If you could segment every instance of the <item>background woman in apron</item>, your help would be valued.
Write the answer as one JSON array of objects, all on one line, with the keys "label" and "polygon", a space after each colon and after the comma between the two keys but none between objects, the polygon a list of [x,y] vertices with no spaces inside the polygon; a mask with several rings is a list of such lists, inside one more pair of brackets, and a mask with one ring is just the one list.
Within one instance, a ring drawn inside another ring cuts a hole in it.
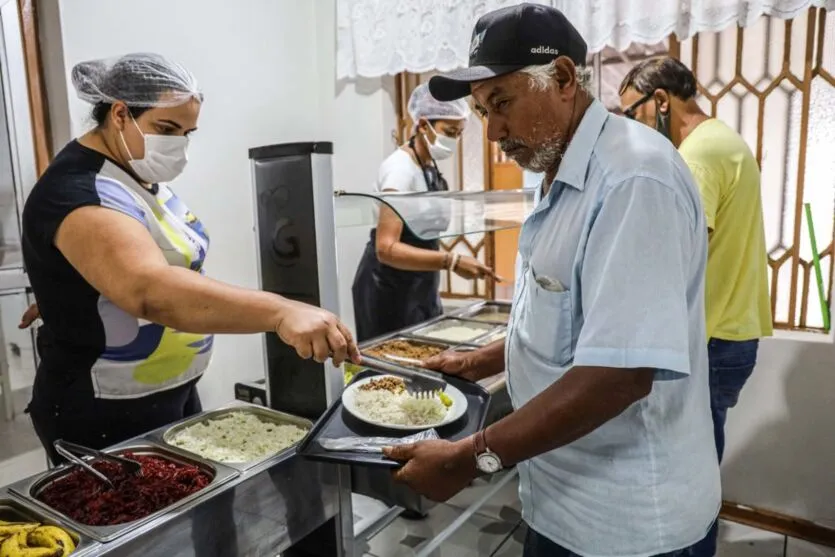
[{"label": "background woman in apron", "polygon": [[[358,341],[363,341],[410,326],[440,315],[442,310],[439,292],[440,270],[449,270],[466,279],[495,277],[492,271],[474,258],[440,251],[438,240],[422,240],[409,229],[391,208],[381,205],[377,227],[371,231],[370,239],[356,273],[352,289]],[[377,192],[432,192],[449,190],[446,182],[435,161],[450,158],[454,153],[470,112],[465,101],[439,102],[431,96],[426,84],[417,87],[410,97],[408,111],[415,125],[414,134],[382,163],[376,186]],[[444,200],[421,200],[434,217],[430,228],[442,233],[449,226],[449,214]]]}]

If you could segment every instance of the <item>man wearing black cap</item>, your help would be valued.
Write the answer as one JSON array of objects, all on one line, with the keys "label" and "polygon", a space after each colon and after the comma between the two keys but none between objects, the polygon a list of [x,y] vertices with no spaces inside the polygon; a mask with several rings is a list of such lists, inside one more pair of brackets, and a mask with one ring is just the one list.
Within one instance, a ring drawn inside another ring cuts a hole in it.
[{"label": "man wearing black cap", "polygon": [[519,271],[507,339],[475,352],[440,356],[426,365],[476,381],[507,368],[514,413],[478,434],[458,442],[432,441],[386,450],[390,457],[405,463],[395,477],[436,500],[447,500],[477,476],[514,465],[518,466],[523,515],[529,527],[525,557],[640,557],[692,555],[691,546],[702,538],[718,514],[721,496],[708,393],[704,298],[707,232],[699,195],[688,168],[669,141],[640,124],[612,115],[584,89],[586,44],[561,11],[539,5],[523,4],[491,12],[480,19],[474,30],[468,68],[430,80],[430,91],[441,101],[472,95],[476,107],[487,119],[488,137],[526,170],[545,173],[535,209],[523,225],[519,242]]}]

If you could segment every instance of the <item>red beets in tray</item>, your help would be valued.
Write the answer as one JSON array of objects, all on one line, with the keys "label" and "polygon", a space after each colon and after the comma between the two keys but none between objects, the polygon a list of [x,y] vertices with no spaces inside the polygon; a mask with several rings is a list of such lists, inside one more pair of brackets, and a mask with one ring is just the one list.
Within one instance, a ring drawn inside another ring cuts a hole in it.
[{"label": "red beets in tray", "polygon": [[109,526],[122,524],[144,518],[208,486],[212,480],[211,476],[196,466],[182,464],[157,456],[136,455],[127,451],[120,456],[139,462],[142,466],[141,472],[135,475],[126,473],[119,464],[108,462],[95,462],[92,466],[111,480],[116,487],[112,490],[92,475],[76,468],[65,476],[48,485],[35,498],[79,523],[92,526]]}]

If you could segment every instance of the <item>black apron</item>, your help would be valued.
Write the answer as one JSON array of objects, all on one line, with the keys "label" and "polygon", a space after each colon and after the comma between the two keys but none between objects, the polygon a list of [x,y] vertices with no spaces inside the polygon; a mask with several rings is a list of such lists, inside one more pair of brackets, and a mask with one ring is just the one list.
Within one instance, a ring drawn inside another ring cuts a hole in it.
[{"label": "black apron", "polygon": [[[439,293],[440,271],[406,271],[393,268],[380,262],[376,255],[376,229],[372,229],[369,240],[357,270],[352,288],[356,327],[357,341],[363,342],[422,322],[441,315],[442,307]],[[433,159],[431,167],[422,167],[428,192],[448,191],[447,183]],[[423,240],[414,235],[405,223],[399,241],[418,248],[438,251],[440,247],[439,240]],[[414,153],[415,138],[411,137],[409,145]]]}]

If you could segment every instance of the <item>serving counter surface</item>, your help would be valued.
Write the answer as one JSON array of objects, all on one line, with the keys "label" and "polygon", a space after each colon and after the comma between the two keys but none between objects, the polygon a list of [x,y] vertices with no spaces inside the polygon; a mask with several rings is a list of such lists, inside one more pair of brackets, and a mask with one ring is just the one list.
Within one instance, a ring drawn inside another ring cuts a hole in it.
[{"label": "serving counter surface", "polygon": [[[125,527],[104,531],[79,524],[36,499],[37,489],[67,472],[67,467],[60,467],[0,489],[0,510],[4,510],[3,520],[14,518],[59,526],[75,537],[78,545],[73,557],[104,556],[183,557],[227,557],[293,555],[294,548],[315,531],[314,550],[297,555],[350,556],[354,553],[353,518],[351,510],[351,469],[346,466],[307,460],[296,454],[295,447],[247,465],[225,465],[211,461],[168,444],[173,433],[190,424],[240,408],[262,416],[270,414],[275,423],[289,422],[304,425],[310,423],[270,409],[246,404],[236,404],[173,424],[112,447],[109,452],[140,446],[152,452],[156,448],[161,455],[176,456],[203,469],[215,471],[210,485],[181,502]],[[432,505],[403,486],[393,484],[388,470],[372,472],[353,470],[354,490],[419,513],[424,512]],[[445,316],[476,323],[475,315],[487,314],[485,332],[501,327],[507,304],[481,303]],[[482,382],[482,386],[493,394],[502,392],[505,382],[503,374]],[[414,333],[423,326],[395,333],[391,337],[404,336],[417,342],[428,342]],[[477,345],[447,342],[444,349],[475,349]]]},{"label": "serving counter surface", "polygon": [[[332,522],[337,545],[321,555],[350,555],[350,551],[342,552],[343,547],[352,548],[349,472],[339,466],[308,461],[297,455],[294,448],[283,451],[240,472],[164,444],[165,433],[175,424],[118,445],[107,451],[118,452],[126,448],[140,446],[183,463],[192,462],[205,469],[214,469],[217,483],[202,490],[180,504],[173,505],[146,519],[115,528],[96,528],[78,524],[35,498],[38,487],[66,473],[66,466],[23,480],[0,490],[0,503],[28,520],[58,525],[78,538],[79,544],[72,557],[102,556],[206,557],[273,556],[288,550],[316,530]],[[348,517],[348,528],[339,523],[342,516]],[[342,540],[342,530],[348,533]]]}]

